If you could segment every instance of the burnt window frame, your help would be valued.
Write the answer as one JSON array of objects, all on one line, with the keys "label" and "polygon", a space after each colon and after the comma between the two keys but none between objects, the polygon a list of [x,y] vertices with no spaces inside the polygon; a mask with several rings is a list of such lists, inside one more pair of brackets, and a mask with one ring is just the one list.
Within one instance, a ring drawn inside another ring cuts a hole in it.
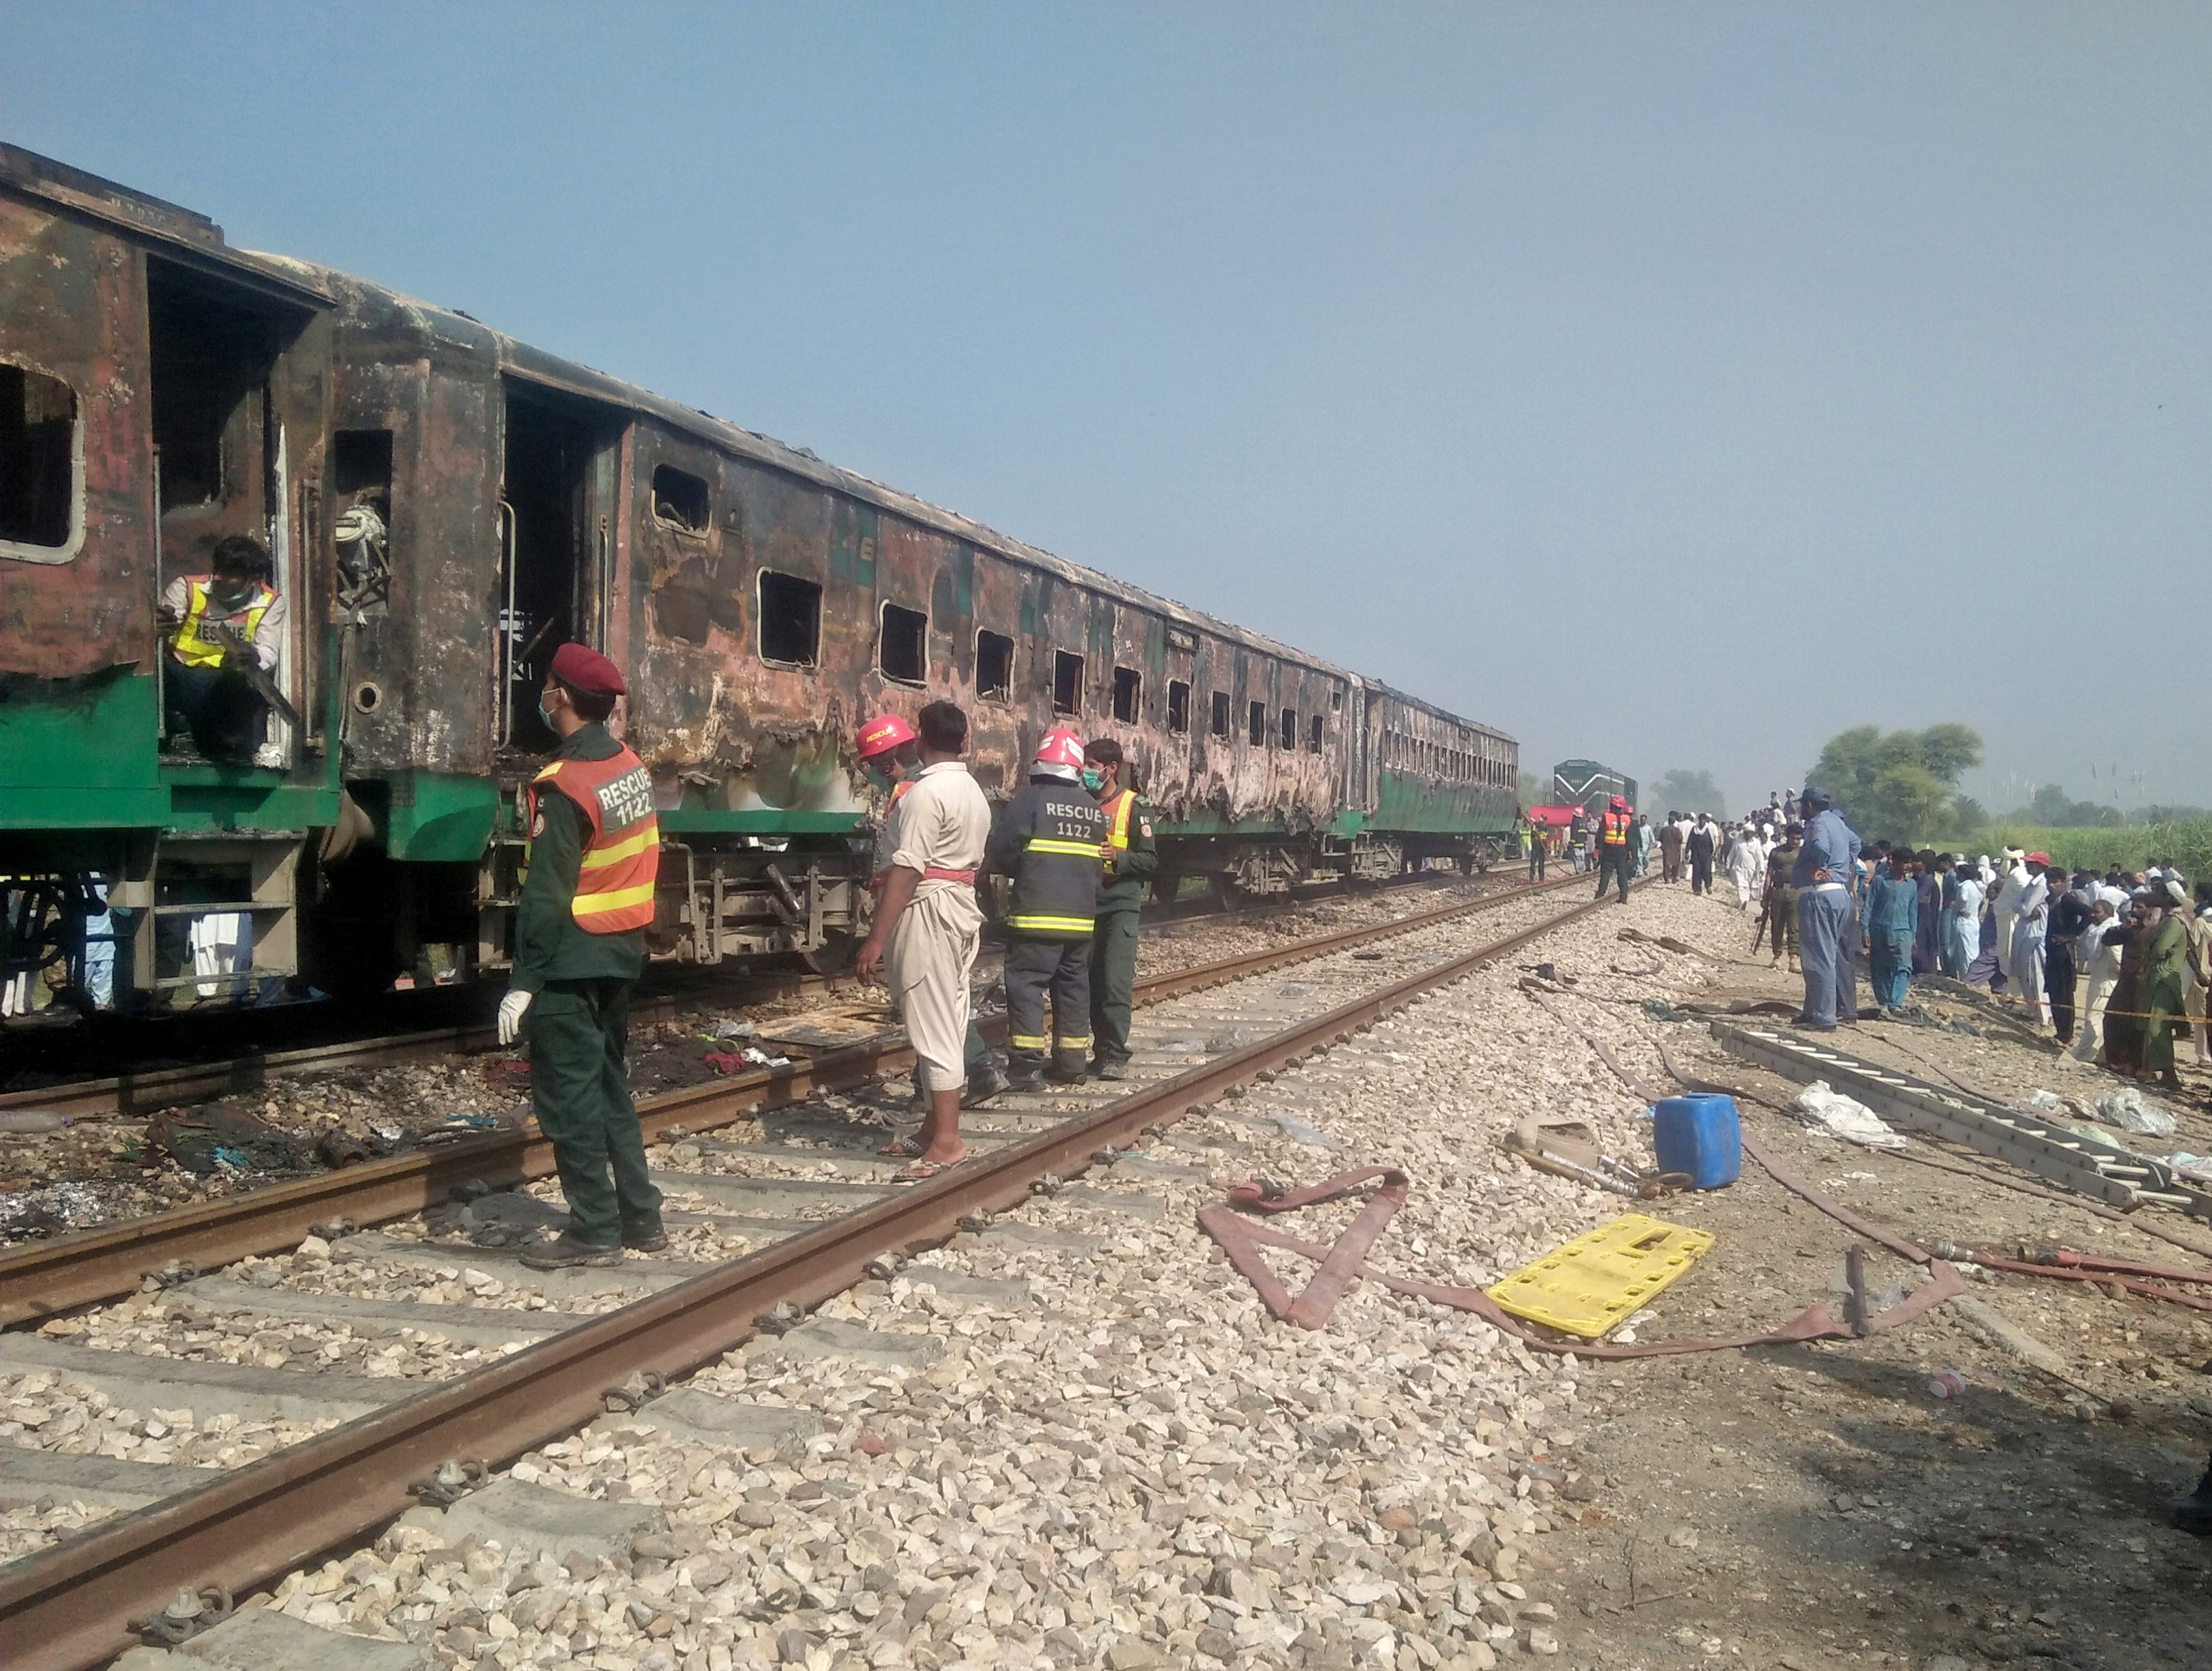
[{"label": "burnt window frame", "polygon": [[1193,686],[1190,681],[1170,679],[1168,683],[1165,726],[1170,734],[1179,735],[1188,734],[1191,731]]},{"label": "burnt window frame", "polygon": [[[979,627],[975,637],[973,667],[974,672],[973,684],[976,700],[1011,705],[1013,699],[1016,642],[1012,636]],[[1004,646],[1004,680],[1000,685],[986,690],[981,678],[986,639]]]},{"label": "burnt window frame", "polygon": [[[1144,677],[1139,670],[1116,665],[1114,668],[1110,711],[1115,723],[1135,726],[1142,722]],[[1128,699],[1125,705],[1123,698],[1126,688]]]},{"label": "burnt window frame", "polygon": [[82,552],[86,530],[85,415],[83,398],[76,387],[66,380],[21,361],[7,360],[0,363],[24,375],[27,398],[32,378],[56,386],[68,396],[70,405],[70,434],[68,453],[68,521],[63,539],[58,544],[0,538],[0,559],[54,566],[73,561]]},{"label": "burnt window frame", "polygon": [[1325,716],[1316,710],[1310,717],[1307,748],[1308,752],[1319,757],[1325,752]]},{"label": "burnt window frame", "polygon": [[1264,749],[1267,744],[1271,726],[1267,703],[1261,700],[1249,700],[1245,732],[1248,746]]},{"label": "burnt window frame", "polygon": [[[756,623],[754,637],[757,657],[764,665],[808,671],[817,671],[821,665],[823,586],[805,576],[764,567],[757,571],[755,589]],[[771,614],[765,598],[770,580],[810,587],[813,595],[813,645],[811,659],[793,659],[769,655],[765,640]]]},{"label": "burnt window frame", "polygon": [[[1084,685],[1086,658],[1082,653],[1054,649],[1052,667],[1053,674],[1050,697],[1053,712],[1056,714],[1079,718],[1083,713]],[[1060,695],[1064,674],[1071,663],[1073,670],[1073,706],[1064,705]]]},{"label": "burnt window frame", "polygon": [[1228,740],[1233,738],[1233,698],[1229,691],[1217,690],[1210,693],[1209,736]]},{"label": "burnt window frame", "polygon": [[1280,751],[1296,752],[1298,746],[1299,731],[1297,712],[1294,707],[1285,706],[1279,709],[1277,730],[1277,746]]},{"label": "burnt window frame", "polygon": [[[664,460],[654,465],[647,482],[650,514],[656,524],[682,536],[704,540],[708,535],[714,524],[713,486],[707,477],[695,473],[673,462]],[[678,516],[664,515],[661,508],[663,499],[661,479],[664,472],[696,487],[701,515],[696,525]]]},{"label": "burnt window frame", "polygon": [[[886,681],[913,688],[921,688],[927,685],[928,671],[928,614],[885,599],[878,604],[874,664],[876,672]],[[887,665],[886,650],[891,641],[892,616],[895,612],[902,618],[899,624],[902,640],[910,636],[917,671],[912,673],[892,671]]]}]

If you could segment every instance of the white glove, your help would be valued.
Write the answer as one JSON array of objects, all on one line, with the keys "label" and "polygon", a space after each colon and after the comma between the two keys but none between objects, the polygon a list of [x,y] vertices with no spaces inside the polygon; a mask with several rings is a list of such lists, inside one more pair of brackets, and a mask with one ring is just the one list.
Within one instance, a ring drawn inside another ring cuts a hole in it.
[{"label": "white glove", "polygon": [[510,990],[502,999],[498,1012],[497,1027],[499,1042],[502,1047],[514,1045],[520,1035],[522,1020],[532,1000],[533,994],[526,991]]}]

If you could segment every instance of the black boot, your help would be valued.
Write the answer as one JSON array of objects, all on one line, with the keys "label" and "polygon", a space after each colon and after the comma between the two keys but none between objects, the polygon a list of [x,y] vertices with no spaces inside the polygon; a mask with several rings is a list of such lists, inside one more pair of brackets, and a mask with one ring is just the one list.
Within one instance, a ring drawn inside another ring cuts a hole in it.
[{"label": "black boot", "polygon": [[2176,1504],[2172,1516],[2173,1523],[2183,1529],[2202,1535],[2212,1535],[2212,1462],[2208,1462],[2207,1469],[2193,1492]]}]

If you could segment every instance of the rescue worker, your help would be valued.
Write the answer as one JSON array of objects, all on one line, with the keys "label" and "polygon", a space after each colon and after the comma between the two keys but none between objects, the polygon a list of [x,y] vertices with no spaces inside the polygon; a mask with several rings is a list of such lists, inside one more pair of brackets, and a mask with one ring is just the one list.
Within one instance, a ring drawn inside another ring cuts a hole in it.
[{"label": "rescue worker", "polygon": [[1140,907],[1158,863],[1149,807],[1123,780],[1128,768],[1118,742],[1100,738],[1085,744],[1081,781],[1098,803],[1107,829],[1101,848],[1104,873],[1097,904],[1091,964],[1091,1012],[1093,1063],[1101,1080],[1125,1080],[1130,1055],[1129,1036],[1138,955]]},{"label": "rescue worker", "polygon": [[1790,877],[1797,896],[1801,961],[1806,989],[1803,1009],[1795,1024],[1818,1031],[1832,1031],[1843,1018],[1856,1024],[1855,951],[1860,936],[1853,890],[1860,841],[1832,806],[1826,793],[1810,783],[1801,791],[1798,803],[1810,812]]},{"label": "rescue worker", "polygon": [[968,718],[956,705],[940,701],[927,704],[917,716],[921,769],[893,817],[891,860],[871,930],[855,960],[859,978],[872,981],[881,968],[917,1059],[916,1078],[930,1094],[930,1106],[915,1140],[921,1152],[893,1176],[894,1183],[921,1183],[968,1158],[958,1127],[962,1091],[968,1077],[964,1051],[972,1012],[970,983],[984,918],[975,885],[990,828],[989,804],[963,760],[968,739]]},{"label": "rescue worker", "polygon": [[1632,866],[1632,817],[1624,797],[1615,794],[1598,819],[1595,831],[1598,883],[1595,898],[1604,899],[1608,878],[1618,878],[1620,903],[1626,904]]},{"label": "rescue worker", "polygon": [[527,1035],[533,1110],[553,1152],[570,1220],[556,1240],[525,1249],[522,1262],[537,1270],[619,1264],[623,1247],[650,1252],[666,1248],[659,1191],[651,1182],[625,1062],[629,993],[643,966],[645,928],[653,921],[659,836],[651,778],[639,757],[610,733],[606,723],[627,687],[618,668],[600,653],[570,642],[557,650],[539,699],[540,715],[560,740],[554,761],[538,773],[527,794],[527,867],[515,914],[514,966],[497,1020],[502,1046]]},{"label": "rescue worker", "polygon": [[[1056,727],[1041,740],[1028,782],[1000,813],[987,848],[988,867],[1012,879],[1006,924],[1009,937],[1004,976],[1008,1007],[1009,1084],[1018,1091],[1038,1088],[1049,1056],[1053,1079],[1069,1084],[1084,1079],[1091,1042],[1090,956],[1103,872],[1101,858],[1107,825],[1097,804],[1082,789],[1083,743],[1073,732]],[[1054,1030],[1047,1034],[1044,1012],[1049,993]]]},{"label": "rescue worker", "polygon": [[[856,755],[865,780],[887,799],[886,811],[878,835],[868,889],[880,906],[883,890],[889,880],[897,845],[895,815],[921,771],[921,742],[912,726],[896,714],[883,714],[862,723],[856,734]],[[963,1049],[967,1081],[960,1100],[963,1108],[977,1105],[1006,1089],[1006,1081],[977,1025],[971,1007]],[[912,1158],[921,1156],[921,1147],[915,1137],[899,1136],[884,1147],[884,1154]],[[931,1095],[918,1073],[915,1079],[916,1101],[925,1120],[931,1106]]]},{"label": "rescue worker", "polygon": [[1528,879],[1531,884],[1545,880],[1548,853],[1547,830],[1532,816],[1528,820],[1526,836],[1528,846]]},{"label": "rescue worker", "polygon": [[214,545],[208,574],[173,579],[161,594],[156,617],[170,632],[164,690],[168,730],[173,733],[189,731],[195,748],[208,761],[280,769],[286,763],[283,750],[264,740],[269,676],[276,665],[287,625],[287,604],[270,583],[274,569],[267,547],[249,535],[230,535]]}]

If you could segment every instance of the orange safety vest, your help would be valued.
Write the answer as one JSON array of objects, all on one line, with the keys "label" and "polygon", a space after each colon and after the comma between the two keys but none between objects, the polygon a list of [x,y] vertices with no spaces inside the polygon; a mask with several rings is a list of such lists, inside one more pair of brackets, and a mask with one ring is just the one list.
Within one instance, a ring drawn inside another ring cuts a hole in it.
[{"label": "orange safety vest", "polygon": [[540,787],[551,783],[583,811],[591,826],[570,909],[579,927],[592,933],[611,934],[643,929],[654,921],[659,835],[650,775],[635,753],[623,745],[614,756],[602,760],[557,759],[538,773],[529,791],[531,828],[535,835]]},{"label": "orange safety vest", "polygon": [[[1126,850],[1129,845],[1128,829],[1133,809],[1138,799],[1133,789],[1118,790],[1114,799],[1101,805],[1101,811],[1107,822],[1106,844],[1115,849]],[[1102,854],[1102,860],[1109,877],[1112,873],[1114,862],[1110,855]]]},{"label": "orange safety vest", "polygon": [[[187,577],[187,610],[172,640],[173,650],[182,665],[195,667],[220,667],[225,663],[228,643],[223,638],[204,638],[200,630],[210,612],[212,575]],[[258,583],[242,607],[222,620],[240,623],[239,629],[245,641],[251,643],[257,635],[262,618],[275,599],[276,593],[267,585]]]},{"label": "orange safety vest", "polygon": [[1628,815],[1615,813],[1609,811],[1601,817],[1601,842],[1605,845],[1626,845],[1632,820]]}]

